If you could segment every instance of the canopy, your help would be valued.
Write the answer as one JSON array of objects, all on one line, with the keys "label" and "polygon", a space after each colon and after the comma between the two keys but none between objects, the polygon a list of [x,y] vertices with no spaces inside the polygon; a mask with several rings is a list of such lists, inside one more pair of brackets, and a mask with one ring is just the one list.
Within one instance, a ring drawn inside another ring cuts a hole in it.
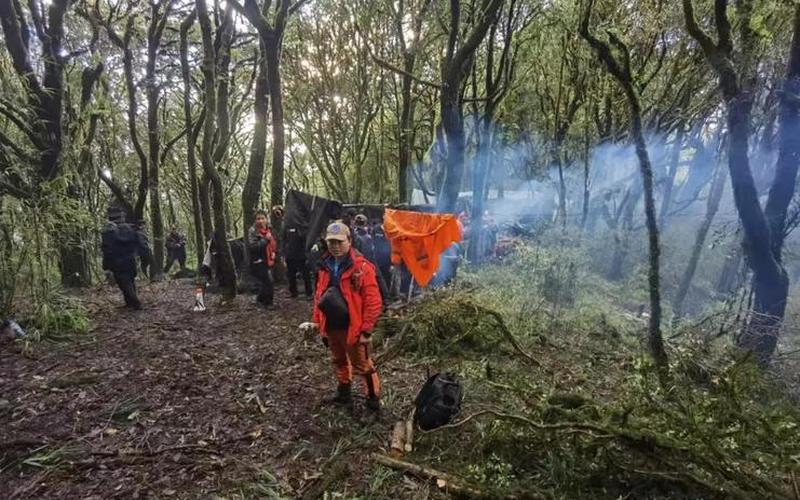
[{"label": "canopy", "polygon": [[455,215],[449,214],[433,214],[398,210],[386,208],[384,215],[384,229],[386,237],[390,240],[392,251],[392,264],[398,264],[402,261],[417,283],[424,287],[428,284],[439,267],[441,254],[454,243],[460,242],[462,238],[461,230]]}]

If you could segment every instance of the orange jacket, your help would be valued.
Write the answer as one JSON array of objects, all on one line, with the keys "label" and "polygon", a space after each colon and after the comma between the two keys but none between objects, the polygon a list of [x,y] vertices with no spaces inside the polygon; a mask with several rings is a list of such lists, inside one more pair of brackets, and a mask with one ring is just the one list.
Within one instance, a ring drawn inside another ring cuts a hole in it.
[{"label": "orange jacket", "polygon": [[423,287],[427,286],[433,276],[439,268],[441,254],[454,243],[462,240],[462,228],[455,216],[451,214],[434,214],[397,210],[386,208],[384,215],[384,221],[383,225],[386,237],[390,240],[392,251],[392,263],[396,265],[403,262],[416,281]]},{"label": "orange jacket", "polygon": [[[356,344],[361,333],[372,330],[376,323],[382,311],[382,301],[377,282],[375,267],[361,254],[351,249],[349,258],[351,265],[342,271],[340,281],[340,289],[344,298],[347,303],[350,321],[348,329],[347,344],[352,345]],[[314,299],[313,322],[320,324],[320,336],[327,337],[327,330],[325,314],[319,309],[319,303],[323,294],[327,289],[331,280],[331,272],[325,265],[321,265],[318,273],[316,291]],[[325,253],[321,258],[321,262],[325,262],[331,257],[329,253]]]}]

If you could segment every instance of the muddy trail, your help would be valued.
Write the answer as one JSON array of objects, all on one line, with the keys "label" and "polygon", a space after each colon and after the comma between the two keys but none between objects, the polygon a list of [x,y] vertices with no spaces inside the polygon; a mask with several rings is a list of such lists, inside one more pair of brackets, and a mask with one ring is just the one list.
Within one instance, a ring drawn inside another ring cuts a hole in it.
[{"label": "muddy trail", "polygon": [[317,338],[303,338],[296,325],[310,318],[311,302],[292,298],[283,290],[277,292],[273,310],[259,309],[247,294],[224,306],[216,296],[207,297],[208,312],[192,312],[193,285],[185,281],[142,285],[143,312],[130,312],[120,307],[121,299],[117,290],[104,285],[81,296],[94,322],[91,333],[67,343],[37,343],[30,353],[7,343],[0,351],[0,498],[239,498],[260,497],[313,498],[335,485],[335,490],[363,494],[369,489],[370,454],[386,444],[392,424],[408,407],[423,374],[389,366],[379,368],[386,385],[382,418],[373,422],[363,411],[363,398],[358,398],[354,414],[322,403],[336,387],[327,353]]}]

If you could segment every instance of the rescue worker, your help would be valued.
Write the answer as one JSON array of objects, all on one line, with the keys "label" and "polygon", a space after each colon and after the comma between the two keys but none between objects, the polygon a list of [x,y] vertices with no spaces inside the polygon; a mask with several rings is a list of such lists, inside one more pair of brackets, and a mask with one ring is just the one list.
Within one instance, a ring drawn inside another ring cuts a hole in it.
[{"label": "rescue worker", "polygon": [[165,245],[167,250],[167,263],[164,269],[164,273],[168,273],[173,263],[177,260],[181,271],[185,271],[186,255],[186,239],[176,226],[173,226],[166,239]]},{"label": "rescue worker", "polygon": [[285,223],[282,229],[282,238],[281,238],[283,253],[286,264],[289,284],[290,296],[294,298],[298,297],[297,274],[301,275],[304,287],[304,292],[307,297],[311,297],[313,292],[311,280],[311,276],[307,262],[305,251],[305,247],[306,235],[301,228]]},{"label": "rescue worker", "polygon": [[368,219],[364,214],[359,214],[354,217],[353,236],[354,247],[371,262],[375,265],[375,249],[369,229],[367,225]]},{"label": "rescue worker", "polygon": [[380,382],[370,355],[371,332],[381,314],[382,303],[374,266],[362,255],[352,248],[350,229],[343,222],[334,222],[328,226],[325,236],[328,250],[322,257],[317,279],[312,328],[318,328],[323,342],[330,349],[338,385],[337,392],[331,401],[335,403],[350,406],[352,402],[351,389],[353,372],[363,379],[366,398],[366,409],[377,414],[380,409]]},{"label": "rescue worker", "polygon": [[385,305],[389,300],[389,288],[385,279],[379,270],[377,260],[375,243],[369,227],[366,215],[362,214],[357,214],[354,219],[353,234],[354,232],[353,240],[355,248],[376,267],[376,277],[383,302]]},{"label": "rescue worker", "polygon": [[248,232],[248,248],[250,260],[250,274],[259,282],[259,289],[256,301],[267,307],[273,305],[273,284],[270,272],[275,262],[276,244],[269,225],[267,212],[263,210],[258,210],[255,215],[255,222]]},{"label": "rescue worker", "polygon": [[151,253],[144,235],[136,226],[125,222],[125,214],[122,209],[115,207],[110,207],[107,212],[108,222],[101,235],[102,263],[103,270],[112,274],[123,295],[126,307],[136,310],[141,310],[141,304],[136,293],[135,280],[137,273],[137,266],[136,259],[137,255],[144,261],[150,257]]}]

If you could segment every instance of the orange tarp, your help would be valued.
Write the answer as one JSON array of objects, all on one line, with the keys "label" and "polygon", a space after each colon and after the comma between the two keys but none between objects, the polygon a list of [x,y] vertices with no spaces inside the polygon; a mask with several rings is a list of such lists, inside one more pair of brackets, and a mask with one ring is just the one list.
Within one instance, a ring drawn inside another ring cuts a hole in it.
[{"label": "orange tarp", "polygon": [[392,253],[392,263],[396,265],[403,262],[417,283],[423,287],[427,285],[439,267],[441,253],[454,243],[461,241],[462,237],[461,230],[455,215],[449,214],[434,214],[397,210],[387,208],[384,214],[383,225],[385,234],[391,243]]}]

